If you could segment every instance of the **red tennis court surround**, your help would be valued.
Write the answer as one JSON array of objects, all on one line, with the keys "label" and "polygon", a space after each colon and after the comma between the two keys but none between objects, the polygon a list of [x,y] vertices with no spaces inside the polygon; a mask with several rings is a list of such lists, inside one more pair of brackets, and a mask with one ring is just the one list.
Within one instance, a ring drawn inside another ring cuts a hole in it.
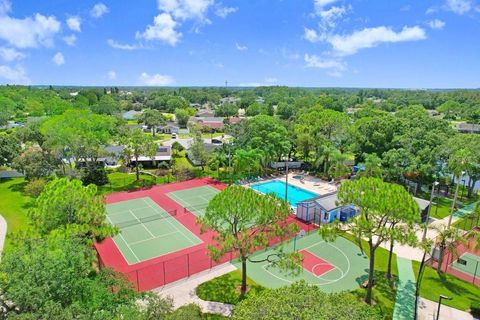
[{"label": "red tennis court surround", "polygon": [[335,266],[313,254],[307,250],[302,250],[298,252],[302,255],[303,259],[302,264],[303,268],[318,277],[330,271],[335,268]]},{"label": "red tennis court surround", "polygon": [[[202,234],[200,230],[200,226],[196,224],[196,216],[192,213],[184,210],[182,206],[166,195],[170,192],[209,185],[220,190],[225,189],[226,185],[210,178],[203,178],[174,183],[155,186],[149,189],[111,194],[105,198],[108,204],[145,197],[149,197],[158,205],[168,212],[176,211],[177,215],[173,217],[203,241],[203,243],[145,261],[129,265],[114,242],[112,238],[108,238],[99,243],[94,244],[98,254],[99,266],[111,268],[126,275],[129,280],[134,283],[137,290],[142,291],[150,290],[206,270],[236,258],[233,253],[227,253],[218,261],[214,261],[208,256],[207,246],[214,243],[212,239],[213,230]],[[312,226],[303,223],[290,216],[286,223],[296,223],[303,229],[307,231],[312,230]],[[281,241],[286,239],[276,239],[272,243]]]}]

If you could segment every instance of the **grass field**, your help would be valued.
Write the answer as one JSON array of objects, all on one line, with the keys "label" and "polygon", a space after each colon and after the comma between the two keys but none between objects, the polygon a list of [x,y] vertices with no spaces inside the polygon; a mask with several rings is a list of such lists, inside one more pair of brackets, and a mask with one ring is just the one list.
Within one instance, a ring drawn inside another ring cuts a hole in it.
[{"label": "grass field", "polygon": [[433,218],[441,219],[448,216],[449,215],[451,210],[452,200],[447,198],[435,198],[434,202],[437,204],[433,204],[430,213]]},{"label": "grass field", "polygon": [[[470,305],[473,301],[480,301],[480,288],[467,282],[448,274],[438,274],[436,270],[430,267],[426,267],[422,281],[421,289],[420,293],[421,297],[434,301],[438,300],[440,294],[442,294],[452,298],[452,300],[444,300],[443,302],[445,305],[465,311],[469,311]],[[420,264],[421,262],[413,261],[414,274],[417,275]]]},{"label": "grass field", "polygon": [[22,178],[13,178],[15,179],[0,180],[0,214],[6,219],[8,226],[7,233],[15,232],[20,230],[26,226],[28,219],[27,214],[28,208],[33,205],[33,199],[25,195],[23,190],[26,184],[25,180]]}]

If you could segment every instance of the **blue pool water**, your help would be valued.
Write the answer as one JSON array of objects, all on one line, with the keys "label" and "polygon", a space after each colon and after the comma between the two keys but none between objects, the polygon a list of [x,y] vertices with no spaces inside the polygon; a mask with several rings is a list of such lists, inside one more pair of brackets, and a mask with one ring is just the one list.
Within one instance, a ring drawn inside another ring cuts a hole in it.
[{"label": "blue pool water", "polygon": [[[285,199],[285,182],[277,180],[270,181],[251,185],[251,188],[265,194],[270,193],[274,193],[280,198]],[[318,196],[318,194],[308,191],[304,189],[288,184],[288,201],[292,206],[296,206],[298,202]]]}]

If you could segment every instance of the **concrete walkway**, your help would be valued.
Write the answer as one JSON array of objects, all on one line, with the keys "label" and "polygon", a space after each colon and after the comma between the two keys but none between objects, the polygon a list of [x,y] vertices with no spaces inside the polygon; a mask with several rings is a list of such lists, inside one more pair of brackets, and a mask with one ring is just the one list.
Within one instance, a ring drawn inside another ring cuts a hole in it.
[{"label": "concrete walkway", "polygon": [[416,282],[415,277],[412,266],[412,261],[401,257],[397,257],[397,265],[398,269],[399,279],[397,286],[396,300],[394,309],[393,320],[410,320],[414,318],[415,300],[415,290]]},{"label": "concrete walkway", "polygon": [[205,271],[188,278],[175,282],[160,288],[154,289],[153,291],[164,297],[169,296],[173,298],[174,306],[175,309],[188,304],[198,304],[204,313],[211,313],[220,314],[226,316],[230,316],[232,312],[233,306],[228,304],[201,300],[196,294],[196,288],[201,284],[215,278],[235,270],[237,268],[230,263],[226,263],[209,270]]},{"label": "concrete walkway", "polygon": [[1,261],[2,254],[6,236],[7,230],[7,223],[5,219],[0,214],[0,259]]},{"label": "concrete walkway", "polygon": [[[431,301],[420,297],[418,308],[418,320],[437,320],[436,317],[438,305],[438,302]],[[469,313],[453,308],[446,306],[442,304],[440,311],[440,316],[438,320],[474,320],[474,317]]]}]

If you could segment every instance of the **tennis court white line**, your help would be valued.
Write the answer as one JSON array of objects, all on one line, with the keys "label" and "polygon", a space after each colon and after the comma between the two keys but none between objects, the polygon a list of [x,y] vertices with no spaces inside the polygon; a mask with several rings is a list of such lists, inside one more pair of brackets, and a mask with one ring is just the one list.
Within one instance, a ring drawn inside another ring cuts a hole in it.
[{"label": "tennis court white line", "polygon": [[[183,236],[194,245],[196,245],[196,243],[179,230],[175,225],[170,222],[168,218],[164,219],[176,230],[181,233],[182,233]],[[147,202],[143,199],[142,199],[148,206],[156,212],[158,213],[156,208],[153,207]]]},{"label": "tennis court white line", "polygon": [[181,233],[177,231],[172,232],[161,235],[152,237],[152,238],[145,239],[130,243],[130,245],[134,245],[145,242],[159,238],[160,238],[174,234],[179,233]]},{"label": "tennis court white line", "polygon": [[[118,235],[119,235],[127,247],[131,252],[134,256],[137,261],[134,263],[137,263],[141,261],[135,253],[131,248],[128,243],[124,238],[121,233],[121,230]],[[127,264],[131,265],[130,264],[120,249],[120,247],[115,243],[118,249],[118,250],[127,263]],[[108,216],[107,214],[107,218],[111,224],[115,226]],[[112,236],[112,240],[115,242],[113,238]]]},{"label": "tennis court white line", "polygon": [[139,208],[131,209],[127,210],[118,212],[110,212],[107,214],[111,215],[115,215],[128,213],[129,211],[133,211],[145,209],[147,209],[150,207],[143,207]]},{"label": "tennis court white line", "polygon": [[151,236],[151,237],[155,237],[152,233],[139,218],[134,214],[132,210],[129,210],[130,212],[143,227]]}]

